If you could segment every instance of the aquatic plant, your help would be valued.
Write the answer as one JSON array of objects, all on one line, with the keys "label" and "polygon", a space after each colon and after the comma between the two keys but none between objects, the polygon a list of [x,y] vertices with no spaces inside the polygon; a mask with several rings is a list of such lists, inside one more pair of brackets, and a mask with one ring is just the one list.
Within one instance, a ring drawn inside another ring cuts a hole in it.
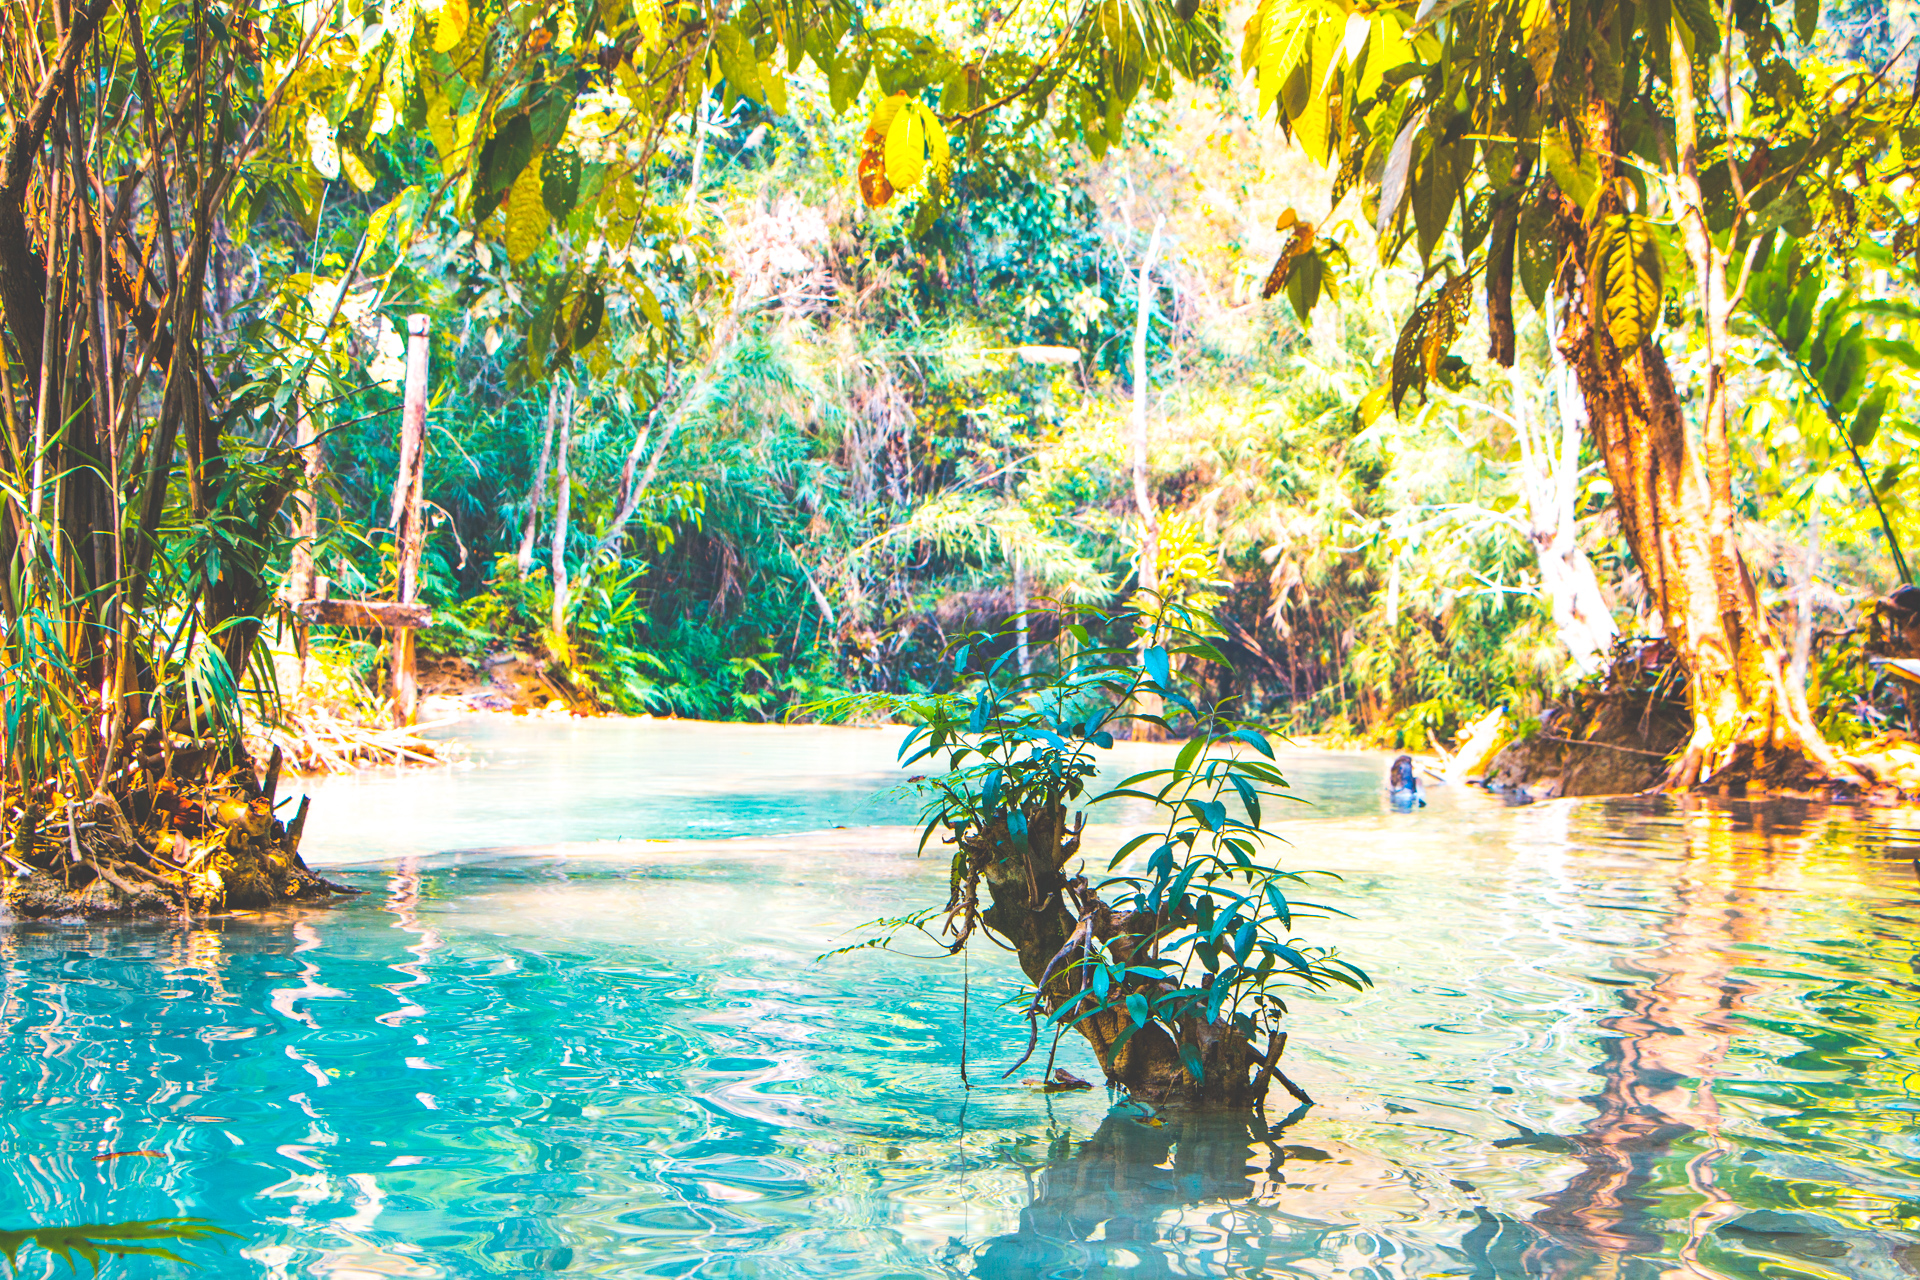
[{"label": "aquatic plant", "polygon": [[[882,924],[885,932],[854,946],[887,945],[905,929],[918,930],[955,955],[986,933],[1014,950],[1031,984],[1028,1052],[1003,1073],[1010,1076],[1036,1053],[1044,1030],[1054,1046],[1069,1027],[1089,1041],[1111,1085],[1156,1105],[1245,1107],[1259,1103],[1275,1081],[1306,1101],[1279,1069],[1289,989],[1365,988],[1370,977],[1332,950],[1294,936],[1296,921],[1344,912],[1292,896],[1316,874],[1277,866],[1271,805],[1291,798],[1268,741],[1256,727],[1193,699],[1188,667],[1227,661],[1207,636],[1218,628],[1204,615],[1173,602],[1158,602],[1151,614],[1136,610],[1059,621],[1071,653],[1049,669],[1019,673],[1006,635],[972,634],[951,650],[953,670],[963,676],[975,655],[1005,648],[968,687],[937,696],[866,695],[825,704],[826,711],[882,711],[915,722],[900,750],[905,765],[937,760],[946,771],[914,779],[927,798],[921,849],[942,829],[953,850],[947,902]],[[1093,873],[1069,866],[1082,851],[1087,809],[1117,800],[1144,801],[1155,815],[1154,825],[1121,843]],[[1093,795],[1101,757],[1119,735],[1176,731],[1188,733],[1170,764],[1140,771]],[[1139,634],[1147,642],[1138,648],[1101,639]]]},{"label": "aquatic plant", "polygon": [[17,1272],[19,1249],[30,1243],[57,1255],[77,1272],[76,1256],[88,1262],[96,1274],[102,1257],[156,1257],[186,1264],[187,1260],[157,1242],[198,1243],[220,1237],[240,1237],[201,1218],[181,1217],[108,1224],[81,1224],[0,1229],[0,1255],[6,1258],[10,1273]]}]

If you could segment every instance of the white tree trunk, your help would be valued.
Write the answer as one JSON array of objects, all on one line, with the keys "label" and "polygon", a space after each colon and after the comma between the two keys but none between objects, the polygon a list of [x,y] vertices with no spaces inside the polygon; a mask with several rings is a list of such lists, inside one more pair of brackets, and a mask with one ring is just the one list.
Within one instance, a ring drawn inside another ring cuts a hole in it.
[{"label": "white tree trunk", "polygon": [[1157,218],[1139,271],[1136,327],[1133,346],[1132,477],[1136,510],[1142,526],[1140,553],[1139,585],[1142,591],[1157,591],[1158,531],[1157,512],[1149,485],[1148,393],[1147,347],[1155,290],[1152,280],[1152,270],[1160,248],[1164,219]]},{"label": "white tree trunk", "polygon": [[1558,440],[1551,440],[1546,422],[1537,422],[1527,409],[1526,396],[1516,376],[1514,387],[1514,417],[1521,448],[1521,488],[1527,510],[1530,538],[1535,547],[1541,581],[1559,636],[1582,677],[1598,671],[1619,632],[1602,593],[1592,563],[1579,544],[1576,523],[1580,443],[1583,431],[1583,408],[1570,371],[1556,359],[1552,397],[1559,421]]},{"label": "white tree trunk", "polygon": [[517,566],[522,580],[531,573],[539,512],[544,501],[556,420],[559,412],[559,389],[557,384],[550,387],[548,411],[546,415],[541,454],[529,496],[527,514],[517,555]]},{"label": "white tree trunk", "polygon": [[559,442],[555,462],[556,507],[551,541],[552,627],[556,656],[563,661],[571,661],[566,623],[569,583],[565,557],[570,513],[569,466],[573,409],[573,390],[568,386],[559,405],[558,420]]},{"label": "white tree trunk", "polygon": [[1013,558],[1012,572],[1013,586],[1013,604],[1016,616],[1016,661],[1020,675],[1027,675],[1030,670],[1030,643],[1029,594],[1026,569],[1023,560],[1016,554]]}]

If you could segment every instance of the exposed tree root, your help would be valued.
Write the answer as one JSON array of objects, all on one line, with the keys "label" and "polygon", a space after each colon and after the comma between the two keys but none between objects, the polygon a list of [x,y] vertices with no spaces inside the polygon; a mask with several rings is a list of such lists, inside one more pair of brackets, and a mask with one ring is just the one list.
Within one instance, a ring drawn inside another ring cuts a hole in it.
[{"label": "exposed tree root", "polygon": [[1668,775],[1673,757],[1686,746],[1693,726],[1684,684],[1665,645],[1656,641],[1617,645],[1607,666],[1597,677],[1580,685],[1542,716],[1538,730],[1505,747],[1489,765],[1487,782],[1495,789],[1538,796],[1628,794],[1654,789]]},{"label": "exposed tree root", "polygon": [[5,853],[0,856],[0,911],[23,918],[130,917],[262,908],[356,892],[316,876],[298,855],[308,802],[287,822],[273,815],[281,755],[275,750],[263,783],[239,746],[177,735],[163,744],[148,722],[131,740],[134,759],[83,801],[59,795],[47,783],[29,790],[24,802],[15,797],[5,813]]},{"label": "exposed tree root", "polygon": [[1708,713],[1690,710],[1685,674],[1659,641],[1621,645],[1607,671],[1571,693],[1543,717],[1538,732],[1505,748],[1490,766],[1488,783],[1497,789],[1543,795],[1653,794],[1689,791],[1730,796],[1776,795],[1839,803],[1865,799],[1884,804],[1920,800],[1920,753],[1902,734],[1890,734],[1842,753],[1818,732],[1805,696],[1780,670],[1774,654],[1763,655],[1768,688],[1756,702],[1760,709],[1727,740]]}]

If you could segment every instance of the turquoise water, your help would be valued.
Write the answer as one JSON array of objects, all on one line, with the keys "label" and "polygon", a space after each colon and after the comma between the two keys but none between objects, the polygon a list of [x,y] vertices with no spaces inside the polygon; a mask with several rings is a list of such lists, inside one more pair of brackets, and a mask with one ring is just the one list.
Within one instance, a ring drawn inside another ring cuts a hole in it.
[{"label": "turquoise water", "polygon": [[[630,724],[531,727],[509,752],[479,727],[471,769],[320,786],[313,855],[367,893],[340,907],[190,926],[0,925],[0,1224],[204,1214],[241,1235],[228,1252],[196,1250],[207,1275],[260,1277],[704,1276],[1896,1277],[1920,1274],[1920,1077],[1915,832],[1886,815],[1576,800],[1518,809],[1444,791],[1413,815],[1386,809],[1378,757],[1298,754],[1285,765],[1312,805],[1289,817],[1294,863],[1343,871],[1337,901],[1358,917],[1325,933],[1382,979],[1365,997],[1297,1002],[1289,1070],[1319,1104],[1247,1123],[1145,1125],[1099,1093],[1044,1096],[998,1077],[1025,1044],[1001,952],[948,963],[864,952],[817,962],[869,920],[942,895],[943,869],[912,857],[905,802],[872,797],[891,783],[891,734]],[[188,1275],[174,1263],[108,1262],[107,1276]],[[1085,1051],[1062,1046],[1065,1065],[1095,1075]],[[65,1274],[23,1252],[23,1275]]]}]

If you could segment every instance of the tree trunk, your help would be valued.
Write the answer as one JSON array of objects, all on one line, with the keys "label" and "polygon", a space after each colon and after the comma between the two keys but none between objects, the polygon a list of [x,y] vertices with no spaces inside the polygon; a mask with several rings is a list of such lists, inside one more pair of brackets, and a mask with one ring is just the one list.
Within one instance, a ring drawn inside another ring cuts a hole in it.
[{"label": "tree trunk", "polygon": [[[1138,591],[1149,595],[1159,590],[1158,565],[1160,555],[1158,515],[1150,484],[1148,414],[1149,381],[1147,355],[1149,330],[1155,292],[1151,273],[1160,248],[1164,218],[1157,216],[1139,272],[1136,323],[1133,348],[1132,483],[1136,512],[1141,525],[1138,575]],[[1137,695],[1142,715],[1161,716],[1164,707],[1158,695],[1144,690]],[[1134,721],[1130,730],[1136,739],[1154,739],[1160,735],[1148,721]],[[1141,607],[1157,618],[1159,604],[1144,600]]]},{"label": "tree trunk", "polygon": [[[402,427],[393,511],[397,558],[396,601],[409,605],[417,599],[419,574],[425,538],[423,485],[424,479],[425,421],[428,394],[429,358],[428,316],[419,313],[410,317]],[[390,686],[396,725],[412,724],[417,716],[418,686],[415,662],[415,633],[404,627],[393,630],[390,646]]]},{"label": "tree trunk", "polygon": [[559,392],[556,384],[550,388],[541,452],[528,499],[528,508],[516,559],[519,575],[523,580],[531,573],[539,512],[544,501],[559,403],[558,398]]},{"label": "tree trunk", "polygon": [[1157,219],[1139,270],[1136,325],[1133,348],[1132,482],[1136,513],[1141,523],[1140,561],[1138,575],[1140,589],[1149,593],[1158,589],[1158,516],[1150,485],[1149,461],[1147,344],[1155,291],[1151,274],[1159,251],[1164,217]]},{"label": "tree trunk", "polygon": [[[1694,729],[1688,745],[1660,786],[1690,788],[1723,771],[1742,784],[1749,778],[1787,787],[1863,782],[1855,771],[1840,762],[1813,726],[1803,691],[1786,687],[1782,649],[1736,546],[1726,428],[1724,259],[1710,253],[1695,265],[1711,335],[1717,328],[1722,339],[1709,350],[1707,419],[1697,439],[1690,429],[1662,352],[1649,337],[1630,350],[1618,350],[1598,318],[1598,283],[1585,275],[1587,223],[1577,205],[1561,196],[1562,241],[1571,245],[1558,276],[1558,292],[1570,301],[1556,345],[1576,376],[1613,487],[1626,536],[1660,613],[1665,635],[1685,673]],[[1690,69],[1681,111],[1682,222],[1692,251],[1706,235],[1698,204],[1698,184],[1684,181],[1692,162]],[[1588,112],[1587,143],[1599,157],[1613,155],[1615,120],[1610,106],[1594,102]],[[1616,196],[1606,195],[1597,213],[1617,211]],[[1675,57],[1676,76],[1688,59]]]},{"label": "tree trunk", "polygon": [[1599,671],[1618,633],[1589,558],[1579,544],[1576,521],[1581,423],[1571,401],[1575,393],[1568,375],[1552,394],[1560,421],[1559,441],[1553,441],[1543,420],[1537,430],[1517,381],[1514,390],[1514,422],[1521,449],[1521,486],[1542,584],[1558,633],[1581,677]]},{"label": "tree trunk", "polygon": [[[626,527],[649,491],[667,450],[674,438],[681,415],[667,410],[668,397],[674,384],[670,376],[667,388],[663,389],[624,462],[615,514],[598,541],[595,551],[617,550],[623,540]],[[647,453],[656,419],[660,428],[659,439]],[[643,471],[638,467],[642,455],[648,457]]]},{"label": "tree trunk", "polygon": [[[1023,971],[1039,990],[1034,1017],[1040,1033],[1029,1064],[1043,1072],[1050,1066],[1055,1035],[1040,1018],[1069,1003],[1095,1004],[1086,988],[1085,970],[1069,963],[1070,942],[1082,926],[1119,961],[1147,957],[1158,947],[1160,927],[1153,914],[1110,907],[1087,888],[1084,877],[1069,878],[1062,869],[1080,850],[1079,827],[1069,825],[1066,805],[1057,802],[1024,810],[1031,838],[1022,846],[1011,838],[1004,817],[985,828],[970,828],[960,837],[961,858],[986,882],[991,902],[979,915],[982,923],[1013,945]],[[1223,1018],[1211,1024],[1188,1018],[1171,1034],[1159,1023],[1150,1024],[1115,1049],[1129,1020],[1123,1009],[1112,1008],[1073,1023],[1092,1047],[1109,1082],[1135,1098],[1166,1108],[1255,1106],[1278,1075],[1277,1062],[1284,1036],[1261,1054]],[[1181,1056],[1182,1044],[1198,1049],[1203,1072],[1197,1082]],[[1152,994],[1173,990],[1173,984],[1135,980],[1138,990]]]},{"label": "tree trunk", "polygon": [[1013,605],[1016,617],[1016,662],[1019,673],[1023,676],[1030,673],[1030,618],[1027,612],[1030,606],[1027,571],[1023,559],[1017,554],[1013,557],[1012,570],[1012,583]]},{"label": "tree trunk", "polygon": [[570,645],[566,621],[569,585],[566,556],[570,507],[569,461],[571,444],[572,390],[568,387],[559,417],[559,438],[555,469],[556,502],[551,544],[551,580],[553,589],[551,623],[554,657],[563,663],[570,662]]}]

